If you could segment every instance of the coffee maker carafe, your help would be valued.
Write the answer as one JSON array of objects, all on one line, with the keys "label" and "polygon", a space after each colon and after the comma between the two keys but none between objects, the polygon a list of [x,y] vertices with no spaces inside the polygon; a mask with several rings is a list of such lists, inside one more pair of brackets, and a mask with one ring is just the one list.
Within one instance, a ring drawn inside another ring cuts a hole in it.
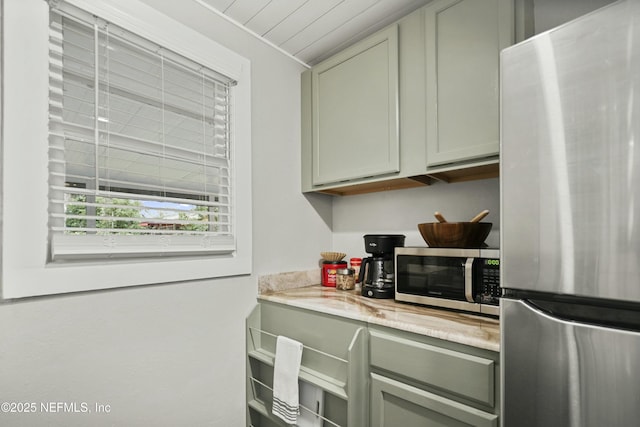
[{"label": "coffee maker carafe", "polygon": [[362,285],[362,295],[367,297],[376,298],[394,298],[395,289],[394,260],[394,247],[404,247],[405,235],[364,235],[365,247],[365,251],[373,256],[363,259],[359,275],[359,280]]}]

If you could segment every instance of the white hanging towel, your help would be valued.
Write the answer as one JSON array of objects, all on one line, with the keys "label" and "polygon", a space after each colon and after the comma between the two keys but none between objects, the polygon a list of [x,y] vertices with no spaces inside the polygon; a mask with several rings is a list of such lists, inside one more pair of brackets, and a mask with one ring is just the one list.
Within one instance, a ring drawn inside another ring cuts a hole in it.
[{"label": "white hanging towel", "polygon": [[296,424],[299,411],[299,401],[298,378],[302,355],[303,345],[299,342],[283,336],[278,336],[276,344],[276,353],[274,365],[273,392],[273,398],[272,413],[280,418],[289,424]]}]

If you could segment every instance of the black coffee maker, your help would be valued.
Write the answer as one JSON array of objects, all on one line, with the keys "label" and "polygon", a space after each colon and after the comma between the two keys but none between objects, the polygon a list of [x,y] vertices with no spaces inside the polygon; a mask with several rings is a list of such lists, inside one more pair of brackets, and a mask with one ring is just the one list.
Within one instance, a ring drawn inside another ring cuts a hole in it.
[{"label": "black coffee maker", "polygon": [[362,295],[367,297],[376,298],[394,298],[395,291],[394,274],[394,247],[404,247],[405,235],[364,235],[365,247],[365,251],[373,256],[363,259],[359,275],[359,280],[362,285]]}]

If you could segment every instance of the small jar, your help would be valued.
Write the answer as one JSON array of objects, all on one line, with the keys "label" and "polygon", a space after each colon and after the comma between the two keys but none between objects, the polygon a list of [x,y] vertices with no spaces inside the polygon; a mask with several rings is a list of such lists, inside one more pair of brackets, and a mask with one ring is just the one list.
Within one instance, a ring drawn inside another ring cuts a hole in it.
[{"label": "small jar", "polygon": [[353,290],[355,287],[355,272],[353,268],[349,268],[336,269],[336,289],[343,290]]},{"label": "small jar", "polygon": [[355,282],[358,283],[359,281],[359,273],[362,261],[362,258],[350,258],[350,267],[354,270]]}]

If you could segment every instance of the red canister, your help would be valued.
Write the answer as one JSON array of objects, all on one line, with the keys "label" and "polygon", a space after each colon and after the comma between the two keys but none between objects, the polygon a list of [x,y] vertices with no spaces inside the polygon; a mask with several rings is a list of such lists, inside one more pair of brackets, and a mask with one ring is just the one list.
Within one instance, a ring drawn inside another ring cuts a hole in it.
[{"label": "red canister", "polygon": [[355,278],[356,282],[359,282],[359,272],[361,267],[362,259],[363,258],[357,258],[353,257],[355,258],[350,258],[350,260],[351,268],[355,270]]},{"label": "red canister", "polygon": [[347,268],[347,261],[323,261],[322,267],[322,271],[321,282],[322,286],[332,287],[336,287],[336,270],[338,269]]}]

